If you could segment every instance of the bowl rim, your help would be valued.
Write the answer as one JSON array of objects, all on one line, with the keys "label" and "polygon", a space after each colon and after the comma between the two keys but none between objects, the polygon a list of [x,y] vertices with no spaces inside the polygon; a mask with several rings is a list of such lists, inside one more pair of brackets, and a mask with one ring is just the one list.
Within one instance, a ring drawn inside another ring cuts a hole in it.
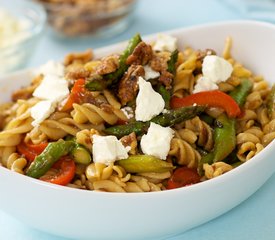
[{"label": "bowl rim", "polygon": [[[24,9],[24,13],[28,10],[34,11],[38,20],[36,24],[33,24],[33,26],[20,32],[25,33],[23,32],[30,33],[27,37],[15,44],[0,48],[0,56],[6,54],[4,53],[8,51],[11,49],[16,49],[21,48],[25,45],[28,44],[31,39],[34,39],[39,36],[40,32],[41,34],[43,30],[44,29],[46,24],[47,16],[46,12],[44,8],[38,4],[30,1],[24,1],[24,5],[20,6],[20,8]],[[6,10],[9,12],[9,9]]]},{"label": "bowl rim", "polygon": [[[156,192],[126,193],[116,192],[104,192],[81,189],[73,188],[49,183],[23,175],[17,173],[10,170],[3,166],[0,166],[0,174],[2,170],[7,173],[12,177],[15,176],[19,178],[32,184],[39,185],[45,187],[49,190],[53,190],[64,191],[70,194],[78,193],[86,196],[101,195],[103,196],[106,195],[114,197],[119,197],[121,196],[130,198],[134,197],[135,198],[139,197],[142,198],[146,196],[150,197],[169,194],[170,195],[174,194],[200,190],[202,188],[207,188],[209,185],[214,186],[222,184],[225,181],[232,178],[233,176],[238,175],[243,172],[259,163],[264,156],[268,154],[268,152],[275,148],[275,139],[265,147],[264,150],[259,153],[250,160],[230,171],[225,173],[218,177],[201,182],[185,187],[175,189]],[[232,20],[228,21],[224,21],[216,23],[207,23],[194,26],[179,28],[167,31],[159,32],[144,36],[143,38],[147,40],[157,36],[158,33],[171,34],[184,30],[188,30],[193,29],[197,31],[202,28],[209,27],[214,27],[232,25],[250,25],[259,26],[263,27],[270,28],[275,32],[275,25],[269,23],[252,20]],[[10,76],[14,76],[22,74],[31,72],[30,69],[26,69],[11,74],[7,74],[3,76],[0,76],[0,84],[6,78]],[[118,43],[95,49],[95,53],[96,55],[102,51],[107,47],[112,47],[125,45],[126,41],[118,42]],[[275,171],[275,169],[273,169],[273,174]]]}]

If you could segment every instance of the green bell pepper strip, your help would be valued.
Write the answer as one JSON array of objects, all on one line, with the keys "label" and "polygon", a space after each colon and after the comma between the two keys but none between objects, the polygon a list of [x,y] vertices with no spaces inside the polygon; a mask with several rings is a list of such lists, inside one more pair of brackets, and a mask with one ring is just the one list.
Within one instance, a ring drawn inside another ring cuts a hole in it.
[{"label": "green bell pepper strip", "polygon": [[149,155],[133,155],[131,156],[130,156],[126,159],[124,159],[116,161],[116,164],[123,167],[127,172],[132,173],[140,173],[153,172],[160,173],[172,170],[174,168],[172,163],[167,162],[160,159],[156,157]]},{"label": "green bell pepper strip", "polygon": [[[218,122],[220,126],[214,129],[214,147],[212,151],[206,155],[201,158],[198,165],[198,173],[202,176],[204,172],[203,169],[203,164],[207,163],[210,164],[220,161],[224,160],[235,148],[236,144],[236,119],[227,117],[227,115],[223,114],[217,118],[217,122]],[[240,85],[229,94],[237,103],[241,108],[244,104],[247,96],[251,90],[253,85],[252,85],[251,81],[247,79],[243,79]]]},{"label": "green bell pepper strip", "polygon": [[72,151],[75,145],[74,141],[70,141],[58,140],[60,141],[49,143],[48,145],[45,149],[41,154],[37,156],[28,169],[26,173],[26,175],[34,178],[38,178],[42,176],[51,168],[53,164],[61,158],[61,157],[66,155]]},{"label": "green bell pepper strip", "polygon": [[130,39],[128,45],[122,54],[119,59],[119,66],[117,70],[115,72],[104,75],[103,76],[104,79],[102,80],[91,81],[87,83],[86,82],[85,88],[91,91],[100,91],[111,85],[115,85],[127,70],[128,69],[128,65],[126,63],[127,58],[131,55],[135,48],[142,40],[140,34],[136,34],[133,38]]},{"label": "green bell pepper strip", "polygon": [[275,117],[275,83],[272,87],[271,91],[268,96],[267,105],[268,112],[270,119],[274,119]]},{"label": "green bell pepper strip", "polygon": [[188,106],[190,107],[185,107],[173,110],[170,110],[169,112],[161,114],[146,122],[135,121],[125,125],[119,125],[108,128],[104,130],[105,133],[110,135],[114,135],[120,138],[133,132],[134,132],[138,135],[145,133],[150,125],[150,121],[160,125],[164,127],[172,126],[185,120],[190,119],[196,116],[203,111],[204,111],[205,107],[203,106]]}]

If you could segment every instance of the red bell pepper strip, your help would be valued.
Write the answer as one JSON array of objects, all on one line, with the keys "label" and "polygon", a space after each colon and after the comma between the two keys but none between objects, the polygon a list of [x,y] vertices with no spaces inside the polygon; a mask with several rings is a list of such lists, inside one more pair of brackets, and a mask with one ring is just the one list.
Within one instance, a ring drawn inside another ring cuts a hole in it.
[{"label": "red bell pepper strip", "polygon": [[71,92],[66,101],[65,102],[64,106],[61,109],[61,111],[67,111],[71,109],[72,109],[74,103],[80,103],[82,98],[84,97],[85,93],[85,79],[78,79],[74,84],[74,85],[71,90]]},{"label": "red bell pepper strip", "polygon": [[69,156],[65,156],[61,158],[51,167],[54,169],[53,174],[48,174],[48,173],[39,178],[40,180],[56,184],[61,185],[66,185],[71,182],[75,174],[76,168],[74,160],[72,160]]},{"label": "red bell pepper strip", "polygon": [[178,108],[188,106],[190,106],[194,104],[202,105],[206,105],[209,107],[219,107],[224,109],[229,117],[234,118],[235,118],[241,114],[241,111],[238,105],[234,99],[228,95],[218,90],[215,90],[211,91],[206,91],[193,94],[183,98],[172,97],[170,104],[172,108]]},{"label": "red bell pepper strip", "polygon": [[41,154],[45,148],[46,148],[48,144],[47,142],[43,142],[39,144],[34,144],[22,142],[17,146],[17,151],[24,156],[27,160],[31,162],[34,161],[35,157]]},{"label": "red bell pepper strip", "polygon": [[168,180],[167,185],[167,189],[173,189],[182,187],[194,184],[200,182],[200,177],[196,169],[192,169],[187,167],[181,167],[176,169],[170,179]]}]

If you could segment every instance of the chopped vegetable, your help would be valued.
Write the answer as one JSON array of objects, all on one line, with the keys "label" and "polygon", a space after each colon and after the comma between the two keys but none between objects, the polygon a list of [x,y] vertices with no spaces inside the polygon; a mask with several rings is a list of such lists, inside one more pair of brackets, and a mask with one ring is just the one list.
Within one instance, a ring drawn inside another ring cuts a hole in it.
[{"label": "chopped vegetable", "polygon": [[50,173],[47,173],[39,178],[41,180],[52,183],[60,185],[66,185],[71,182],[75,174],[76,169],[75,162],[68,156],[64,156],[59,160],[52,166],[53,170],[54,171],[50,171]]},{"label": "chopped vegetable", "polygon": [[76,163],[85,164],[89,164],[91,161],[92,160],[91,155],[87,149],[83,146],[79,144],[76,143],[74,148],[72,149],[71,153]]},{"label": "chopped vegetable", "polygon": [[62,111],[67,111],[72,109],[74,103],[80,103],[85,93],[85,80],[83,79],[78,79],[74,84],[73,89],[72,87],[71,92],[69,96],[61,110]]},{"label": "chopped vegetable", "polygon": [[240,115],[241,111],[238,105],[234,99],[228,95],[218,90],[214,90],[212,91],[208,91],[196,93],[183,98],[179,98],[173,97],[171,100],[171,107],[174,108],[178,108],[186,106],[192,106],[193,104],[204,105],[208,106],[209,107],[219,107],[224,109],[229,117],[234,118]]},{"label": "chopped vegetable", "polygon": [[193,169],[186,167],[181,167],[176,169],[170,179],[168,180],[167,185],[167,189],[173,189],[182,187],[194,184],[200,182],[200,177],[196,170],[197,169]]},{"label": "chopped vegetable", "polygon": [[169,90],[164,87],[166,86],[160,85],[157,90],[158,92],[162,97],[165,103],[165,109],[170,109],[170,104],[171,94]]},{"label": "chopped vegetable", "polygon": [[92,80],[94,81],[89,81],[85,84],[85,88],[90,91],[101,91],[107,88],[108,84],[108,82],[103,80]]},{"label": "chopped vegetable", "polygon": [[106,134],[114,135],[118,137],[122,137],[131,133],[134,132],[138,135],[139,135],[146,132],[150,124],[150,122],[153,122],[160,125],[164,127],[172,126],[185,120],[190,119],[196,116],[200,113],[206,108],[202,106],[188,106],[190,107],[185,107],[173,110],[168,111],[170,112],[164,113],[155,117],[150,121],[146,122],[135,121],[125,125],[119,125],[108,128],[104,130]]},{"label": "chopped vegetable", "polygon": [[232,91],[231,91],[229,95],[235,100],[237,104],[241,107],[243,106],[246,100],[247,96],[252,89],[253,85],[251,81],[248,79],[243,79],[241,83]]},{"label": "chopped vegetable", "polygon": [[104,132],[109,135],[114,135],[120,138],[133,132],[134,132],[138,135],[140,135],[143,133],[145,133],[149,126],[149,122],[145,122],[135,121],[128,124],[118,125],[105,129]]},{"label": "chopped vegetable", "polygon": [[[165,86],[161,85],[159,85],[157,89],[158,93],[161,95],[165,102],[165,109],[170,109],[170,108],[171,90],[167,89]],[[176,65],[178,57],[178,51],[177,49],[171,53],[170,59],[167,63],[168,67],[167,66],[167,71],[173,74],[174,76],[176,69]]]},{"label": "chopped vegetable", "polygon": [[235,119],[228,118],[225,114],[221,114],[217,119],[218,125],[221,127],[216,127],[214,131],[214,142],[215,142],[213,150],[208,154],[202,157],[199,163],[198,170],[200,175],[204,174],[203,173],[203,164],[208,163],[208,164],[212,164],[214,162],[221,161],[227,157],[234,149],[236,145],[236,133],[235,126],[236,122]]},{"label": "chopped vegetable", "polygon": [[137,45],[141,42],[141,38],[139,34],[136,34],[129,42],[127,47],[122,54],[119,59],[119,68],[114,72],[103,76],[104,80],[92,81],[88,82],[85,86],[88,90],[93,91],[100,91],[104,89],[108,86],[115,84],[123,75],[127,70],[128,68],[128,64],[127,66],[126,61],[128,57],[134,50]]},{"label": "chopped vegetable", "polygon": [[178,59],[178,55],[179,51],[177,49],[175,50],[171,53],[170,60],[167,62],[168,68],[167,67],[168,72],[172,73],[174,76],[176,69],[176,64]]},{"label": "chopped vegetable", "polygon": [[37,156],[43,152],[46,147],[47,147],[48,143],[33,144],[22,142],[17,146],[17,151],[25,157],[28,161],[33,162],[36,157]]},{"label": "chopped vegetable", "polygon": [[206,109],[204,108],[206,107],[202,106],[197,105],[199,106],[190,106],[172,110],[170,110],[167,112],[162,114],[155,117],[150,121],[165,127],[172,126],[181,122],[192,118],[198,115]]},{"label": "chopped vegetable", "polygon": [[67,155],[70,151],[71,152],[75,145],[76,144],[72,141],[65,141],[61,139],[60,141],[49,143],[48,145],[40,155],[36,157],[26,172],[26,175],[34,178],[38,178],[42,176],[51,168],[53,164],[57,161],[63,156]]},{"label": "chopped vegetable", "polygon": [[147,155],[131,155],[133,156],[129,156],[129,158],[117,161],[116,163],[124,168],[127,172],[132,173],[139,173],[154,172],[159,173],[168,171],[173,169],[173,164],[166,161],[160,160],[160,159],[153,156]]}]

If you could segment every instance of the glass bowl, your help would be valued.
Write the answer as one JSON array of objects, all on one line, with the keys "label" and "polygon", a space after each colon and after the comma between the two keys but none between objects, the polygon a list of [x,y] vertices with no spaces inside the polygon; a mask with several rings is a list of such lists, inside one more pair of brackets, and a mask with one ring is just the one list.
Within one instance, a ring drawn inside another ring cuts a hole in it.
[{"label": "glass bowl", "polygon": [[96,36],[101,37],[105,37],[113,35],[125,30],[131,21],[132,14],[136,1],[134,0],[35,0],[44,6],[48,15],[48,22],[54,31],[58,36],[69,37]]},{"label": "glass bowl", "polygon": [[37,4],[28,1],[16,0],[11,3],[8,1],[4,1],[0,3],[0,18],[2,16],[2,29],[0,23],[0,75],[4,73],[10,72],[24,67],[28,62],[35,51],[35,47],[43,31],[46,20],[46,15],[45,11],[42,7]]}]

